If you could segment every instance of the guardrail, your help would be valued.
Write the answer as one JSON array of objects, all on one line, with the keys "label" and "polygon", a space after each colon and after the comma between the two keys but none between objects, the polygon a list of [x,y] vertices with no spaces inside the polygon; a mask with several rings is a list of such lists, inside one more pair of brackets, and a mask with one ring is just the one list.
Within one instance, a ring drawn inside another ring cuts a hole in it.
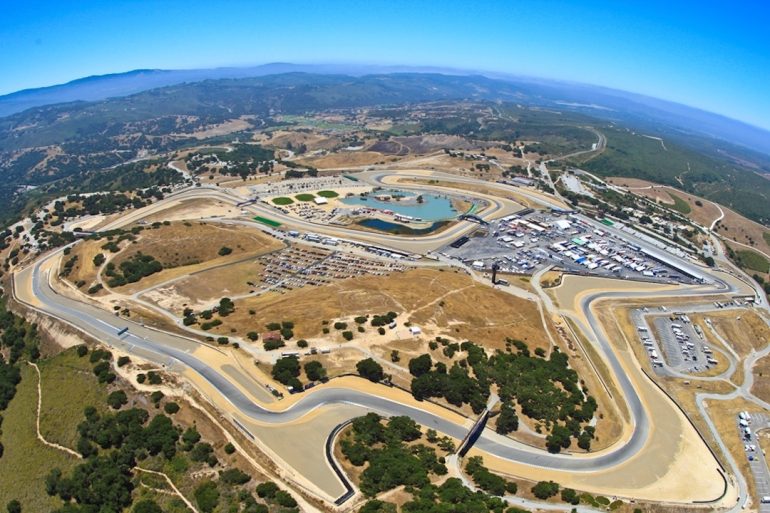
[{"label": "guardrail", "polygon": [[356,492],[352,485],[345,474],[339,466],[333,453],[334,449],[334,443],[339,433],[353,422],[351,419],[336,426],[328,436],[325,445],[325,449],[326,457],[328,462],[346,490],[344,494],[337,498],[334,502],[335,505],[339,506],[354,496]]}]

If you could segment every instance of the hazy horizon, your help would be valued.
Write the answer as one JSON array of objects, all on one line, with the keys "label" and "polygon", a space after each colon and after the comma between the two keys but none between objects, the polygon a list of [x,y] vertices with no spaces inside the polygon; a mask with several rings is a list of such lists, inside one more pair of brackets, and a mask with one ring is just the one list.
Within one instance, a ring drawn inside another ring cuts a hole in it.
[{"label": "hazy horizon", "polygon": [[444,2],[435,8],[425,3],[375,1],[360,10],[355,3],[339,0],[319,5],[307,2],[231,2],[227,9],[215,10],[200,2],[91,2],[64,3],[45,1],[10,9],[0,30],[0,45],[15,49],[0,56],[0,94],[60,84],[80,78],[143,69],[179,70],[255,66],[259,63],[286,62],[308,64],[340,63],[391,66],[429,66],[476,70],[596,85],[671,101],[718,114],[770,130],[770,96],[765,92],[770,73],[770,41],[762,35],[770,19],[770,8],[763,5],[737,5],[727,9],[718,2],[647,2],[643,5],[607,4],[599,1],[585,2],[548,1],[466,4],[462,2]]}]

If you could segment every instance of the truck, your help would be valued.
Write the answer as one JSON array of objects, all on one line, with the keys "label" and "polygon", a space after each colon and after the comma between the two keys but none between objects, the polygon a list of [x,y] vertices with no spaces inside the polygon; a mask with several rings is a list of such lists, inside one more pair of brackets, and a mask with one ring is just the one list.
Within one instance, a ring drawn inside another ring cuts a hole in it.
[{"label": "truck", "polygon": [[123,327],[117,331],[117,335],[120,336],[128,332],[129,328],[127,327]]}]

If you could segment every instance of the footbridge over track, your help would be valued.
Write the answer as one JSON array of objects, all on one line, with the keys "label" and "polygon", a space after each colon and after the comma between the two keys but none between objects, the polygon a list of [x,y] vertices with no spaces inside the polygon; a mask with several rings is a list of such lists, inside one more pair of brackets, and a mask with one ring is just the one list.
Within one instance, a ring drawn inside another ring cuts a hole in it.
[{"label": "footbridge over track", "polygon": [[457,453],[459,457],[464,457],[479,437],[483,431],[490,414],[490,412],[499,399],[495,394],[492,394],[489,399],[487,405],[481,413],[476,421],[460,444]]}]

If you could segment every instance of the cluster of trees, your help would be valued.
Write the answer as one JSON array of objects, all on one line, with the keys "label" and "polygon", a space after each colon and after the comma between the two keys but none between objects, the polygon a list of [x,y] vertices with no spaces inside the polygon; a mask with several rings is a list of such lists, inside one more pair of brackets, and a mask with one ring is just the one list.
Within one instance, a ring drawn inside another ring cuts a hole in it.
[{"label": "cluster of trees", "polygon": [[176,445],[179,438],[179,430],[167,416],[161,414],[151,418],[147,410],[134,408],[102,415],[93,407],[87,407],[84,412],[85,419],[78,427],[79,438],[76,447],[84,458],[84,462],[77,465],[67,477],[57,468],[52,469],[45,481],[47,494],[60,497],[65,503],[76,502],[80,507],[65,506],[61,511],[121,511],[131,505],[134,485],[132,471],[138,460],[158,454],[169,460],[176,454]]},{"label": "cluster of trees", "polygon": [[145,255],[140,252],[134,255],[130,258],[120,263],[117,269],[114,263],[108,263],[105,270],[105,274],[109,277],[108,284],[111,287],[116,287],[131,283],[137,282],[143,278],[164,270],[162,264],[151,255]]},{"label": "cluster of trees", "polygon": [[456,363],[449,369],[441,362],[437,362],[434,368],[431,356],[426,354],[411,360],[409,364],[410,371],[414,377],[411,384],[411,390],[414,397],[419,400],[436,397],[442,397],[451,404],[458,406],[465,404],[470,404],[474,412],[479,413],[484,409],[489,395],[489,384],[484,387],[482,382],[470,376],[466,367]]},{"label": "cluster of trees", "polygon": [[[474,492],[464,486],[461,480],[455,477],[447,479],[441,486],[427,485],[412,492],[413,496],[411,500],[403,504],[402,511],[413,513],[432,513],[436,512],[449,513],[504,513],[528,513],[524,510],[513,507],[506,509],[506,504],[501,498],[491,496],[485,493]],[[395,513],[397,505],[376,499],[372,499],[364,504],[358,513]]]},{"label": "cluster of trees", "polygon": [[[301,367],[298,359],[293,356],[287,356],[277,360],[271,372],[272,375],[275,380],[291,388],[293,392],[302,391],[304,387],[299,378],[301,371]],[[325,381],[327,378],[327,371],[321,362],[317,361],[308,361],[303,366],[306,376],[309,381]]]},{"label": "cluster of trees", "polygon": [[[160,513],[162,509],[152,500],[133,501],[133,491],[136,484],[135,465],[152,455],[165,461],[177,460],[185,455],[189,460],[215,466],[218,462],[211,445],[203,440],[194,426],[184,430],[163,413],[152,416],[145,409],[133,408],[101,414],[93,406],[84,409],[84,420],[78,427],[79,438],[76,447],[85,459],[66,474],[57,468],[52,469],[45,479],[45,487],[48,494],[59,497],[65,504],[56,513],[83,513],[95,511],[131,511],[138,513]],[[193,495],[201,512],[213,512],[220,504],[222,496],[236,502],[234,507],[245,513],[270,513],[269,505],[275,504],[285,513],[297,513],[297,503],[290,494],[280,489],[271,481],[256,486],[257,498],[241,487],[237,494],[229,492],[220,493],[221,487],[240,487],[251,481],[251,475],[237,468],[227,468],[218,471],[218,479],[205,481],[197,486]],[[236,449],[228,443],[224,451],[231,455]],[[118,389],[115,393],[125,393]],[[159,399],[153,395],[152,400]]]},{"label": "cluster of trees", "polygon": [[580,381],[577,374],[568,364],[568,357],[555,348],[548,357],[542,349],[537,349],[533,356],[524,342],[510,339],[506,341],[506,352],[498,351],[489,358],[484,349],[470,342],[461,343],[459,349],[468,355],[448,369],[442,362],[434,363],[430,355],[424,354],[409,361],[409,370],[414,377],[411,384],[412,395],[419,400],[440,396],[457,407],[468,403],[476,413],[480,413],[486,405],[491,385],[496,385],[503,405],[497,420],[497,431],[503,435],[518,429],[519,420],[513,405],[518,403],[523,414],[542,423],[550,431],[545,441],[549,451],[556,452],[569,447],[573,438],[577,440],[579,446],[587,451],[594,436],[594,428],[586,425],[596,413],[597,403]]},{"label": "cluster of trees", "polygon": [[421,488],[429,484],[429,475],[445,475],[447,471],[444,458],[437,455],[435,449],[423,444],[406,445],[423,437],[418,425],[408,417],[392,417],[386,424],[381,417],[375,413],[371,413],[353,420],[351,431],[341,441],[342,452],[352,464],[359,467],[369,462],[361,477],[360,488],[366,495],[373,496],[381,492],[403,485]]},{"label": "cluster of trees", "polygon": [[511,494],[515,494],[518,489],[516,482],[507,481],[501,477],[492,473],[484,466],[482,457],[475,456],[468,459],[465,470],[479,488],[492,495],[501,496],[507,493]]},{"label": "cluster of trees", "polygon": [[141,194],[132,196],[126,193],[115,192],[87,195],[70,195],[67,199],[70,206],[65,209],[65,204],[61,201],[56,201],[53,206],[53,214],[57,217],[51,224],[55,226],[68,219],[86,215],[110,214],[123,211],[129,208],[138,209],[150,204],[153,198],[162,199],[163,193],[155,188],[148,198],[143,198]]},{"label": "cluster of trees", "polygon": [[[6,408],[15,395],[17,387],[21,380],[21,375],[18,363],[21,358],[25,357],[33,361],[39,357],[39,342],[36,324],[28,324],[24,319],[7,310],[5,301],[0,298],[0,348],[9,348],[8,362],[0,352],[0,413]],[[0,459],[3,457],[4,447],[0,442]],[[3,420],[0,415],[0,426]]]},{"label": "cluster of trees", "polygon": [[[197,174],[207,174],[216,170],[222,174],[233,176],[239,176],[244,180],[249,176],[259,173],[268,174],[273,171],[274,151],[254,144],[238,144],[233,146],[232,151],[215,150],[206,155],[198,153],[190,156],[187,160],[188,169]],[[226,163],[226,165],[214,167],[215,164]]]},{"label": "cluster of trees", "polygon": [[[110,351],[100,349],[96,349],[91,352],[89,359],[90,363],[94,364],[93,373],[97,376],[99,383],[111,383],[115,381],[116,376],[112,371],[111,363],[112,355]],[[77,347],[77,354],[81,357],[88,355],[88,350],[86,346],[82,345]]]}]

